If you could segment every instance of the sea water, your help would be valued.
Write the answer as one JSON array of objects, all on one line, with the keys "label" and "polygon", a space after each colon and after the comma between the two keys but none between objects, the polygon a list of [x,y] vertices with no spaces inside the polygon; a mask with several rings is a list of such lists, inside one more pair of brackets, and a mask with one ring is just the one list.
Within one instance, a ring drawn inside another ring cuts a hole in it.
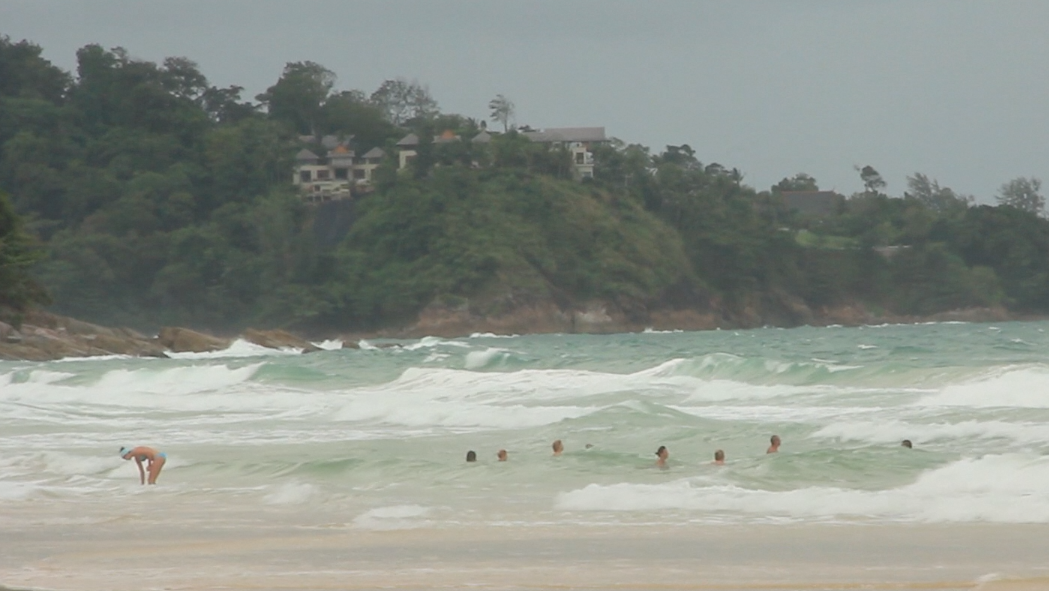
[{"label": "sea water", "polygon": [[[329,341],[321,352],[274,351],[239,342],[226,351],[161,359],[75,359],[46,363],[0,361],[0,510],[7,531],[68,531],[141,518],[161,524],[262,531],[268,524],[353,531],[523,530],[546,527],[674,527],[691,524],[789,527],[793,524],[1049,524],[1049,322],[1015,322],[996,324],[935,324],[590,335],[469,336],[464,338],[366,341],[354,350]],[[117,456],[120,446],[150,445],[169,457],[156,487],[140,487],[136,465]],[[671,452],[666,470],[654,466],[660,444]],[[765,454],[773,433],[784,441],[778,454]],[[565,454],[553,457],[551,442],[563,440]],[[725,466],[712,465],[718,449],[726,453]],[[495,460],[499,449],[508,450],[508,462]],[[468,450],[477,452],[477,463],[464,461]]]}]

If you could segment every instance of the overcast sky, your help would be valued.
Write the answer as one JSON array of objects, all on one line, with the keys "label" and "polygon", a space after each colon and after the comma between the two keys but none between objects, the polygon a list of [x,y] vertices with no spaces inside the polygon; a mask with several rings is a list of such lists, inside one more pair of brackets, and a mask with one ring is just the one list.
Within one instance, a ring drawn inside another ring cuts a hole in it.
[{"label": "overcast sky", "polygon": [[854,165],[872,165],[886,177],[889,194],[903,194],[906,176],[918,171],[989,203],[1002,183],[1018,176],[1049,177],[1049,1],[902,0],[632,1],[282,0],[0,0],[0,34],[36,42],[55,65],[74,71],[76,50],[87,43],[124,47],[136,58],[157,61],[171,55],[195,60],[213,85],[242,85],[250,98],[276,81],[286,61],[313,60],[336,72],[340,89],[375,90],[384,79],[400,76],[426,83],[444,111],[486,119],[488,101],[499,92],[516,102],[518,123],[535,127],[604,126],[609,135],[660,150],[667,144],[690,143],[701,162],[740,168],[748,184],[761,189],[797,172],[810,173],[825,188],[849,194],[862,188]]}]

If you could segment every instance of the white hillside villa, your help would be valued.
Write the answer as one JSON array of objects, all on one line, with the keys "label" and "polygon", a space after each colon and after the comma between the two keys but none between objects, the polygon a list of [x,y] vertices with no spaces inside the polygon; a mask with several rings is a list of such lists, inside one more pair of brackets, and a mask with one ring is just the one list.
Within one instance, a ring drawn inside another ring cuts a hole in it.
[{"label": "white hillside villa", "polygon": [[[375,147],[358,157],[351,147],[352,136],[342,140],[330,135],[319,138],[312,136],[299,137],[303,143],[312,144],[323,156],[308,148],[303,148],[296,156],[293,182],[302,192],[304,199],[314,202],[350,198],[355,191],[366,191],[370,189],[374,172],[386,156],[385,150]],[[565,147],[571,154],[574,177],[579,180],[593,177],[594,171],[593,146],[609,141],[603,127],[583,127],[579,128],[555,128],[521,131],[520,134],[534,142],[546,144],[553,148]],[[406,169],[418,153],[419,138],[414,134],[409,134],[396,143],[398,169]],[[435,143],[461,141],[460,137],[449,131],[434,138]],[[485,130],[471,139],[473,143],[488,144],[494,136]]]},{"label": "white hillside villa", "polygon": [[325,136],[319,140],[310,136],[299,138],[305,143],[315,143],[327,151],[323,158],[305,147],[296,154],[293,182],[300,190],[307,201],[325,201],[350,197],[354,188],[370,186],[374,170],[380,165],[386,153],[378,146],[359,156],[348,146],[351,139],[339,140],[333,136]]},{"label": "white hillside villa", "polygon": [[[604,127],[576,127],[574,128],[551,128],[540,130],[519,131],[519,133],[533,142],[546,144],[552,147],[566,147],[571,154],[575,179],[593,178],[594,165],[593,154],[591,150],[595,145],[608,142]],[[492,136],[488,131],[483,131],[471,140],[476,143],[489,143]]]}]

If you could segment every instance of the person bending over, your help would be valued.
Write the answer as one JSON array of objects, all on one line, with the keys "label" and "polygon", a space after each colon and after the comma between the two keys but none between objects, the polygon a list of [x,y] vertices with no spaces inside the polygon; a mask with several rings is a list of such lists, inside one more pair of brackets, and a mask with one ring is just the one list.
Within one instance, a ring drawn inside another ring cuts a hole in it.
[{"label": "person bending over", "polygon": [[[129,460],[133,458],[136,462],[140,475],[140,483],[144,485],[147,483],[146,473],[148,472],[148,484],[152,485],[156,484],[156,480],[166,462],[166,454],[150,447],[140,446],[129,449],[121,447],[119,453],[124,460]],[[148,464],[144,467],[143,462]]]}]

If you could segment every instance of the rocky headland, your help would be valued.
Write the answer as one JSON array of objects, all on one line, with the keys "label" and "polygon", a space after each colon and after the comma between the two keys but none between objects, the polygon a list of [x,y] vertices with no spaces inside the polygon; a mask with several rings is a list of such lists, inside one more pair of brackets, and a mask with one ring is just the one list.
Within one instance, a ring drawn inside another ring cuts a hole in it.
[{"label": "rocky headland", "polygon": [[13,360],[46,361],[68,358],[119,355],[143,357],[167,357],[169,353],[198,353],[220,351],[228,348],[238,338],[266,348],[299,350],[306,354],[320,349],[307,340],[283,330],[262,330],[248,329],[234,338],[216,336],[185,328],[175,327],[163,327],[156,336],[148,336],[130,328],[111,328],[41,311],[35,310],[25,313],[18,328],[8,323],[0,322],[0,359]]},{"label": "rocky headland", "polygon": [[[509,334],[570,333],[605,334],[654,330],[687,330],[742,329],[766,326],[792,327],[803,326],[851,326],[955,321],[972,322],[994,322],[1029,319],[1018,316],[1001,307],[960,309],[927,316],[910,316],[874,312],[861,305],[845,305],[814,310],[799,304],[779,305],[775,310],[750,308],[730,315],[713,306],[709,309],[669,309],[649,310],[607,302],[592,302],[583,306],[563,307],[549,301],[517,306],[499,313],[483,313],[465,301],[453,306],[433,304],[424,309],[411,324],[367,332],[340,334],[346,348],[357,348],[360,338],[416,338],[431,336],[450,338],[479,333]],[[171,353],[224,351],[238,338],[265,348],[298,350],[304,353],[319,351],[318,347],[304,337],[282,330],[247,329],[237,336],[218,336],[182,327],[163,327],[153,337],[129,328],[110,328],[34,309],[25,314],[19,327],[0,321],[0,360],[46,361],[67,358],[119,355],[146,357],[166,357]]]}]

